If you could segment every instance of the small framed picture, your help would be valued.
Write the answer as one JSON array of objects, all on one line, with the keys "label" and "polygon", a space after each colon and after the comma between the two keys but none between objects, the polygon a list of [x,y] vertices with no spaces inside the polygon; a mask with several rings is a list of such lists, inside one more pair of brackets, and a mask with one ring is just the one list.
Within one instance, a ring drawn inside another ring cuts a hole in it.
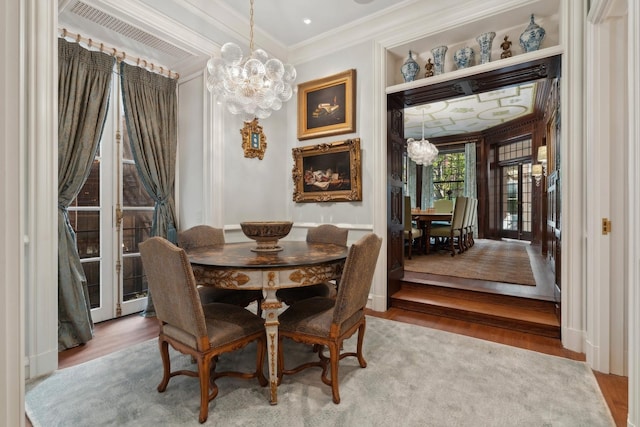
[{"label": "small framed picture", "polygon": [[356,69],[351,69],[338,74],[300,84],[298,88],[298,139],[300,140],[355,132],[355,103]]},{"label": "small framed picture", "polygon": [[242,145],[244,152],[244,156],[248,158],[253,158],[257,157],[261,160],[263,159],[267,144],[266,141],[266,137],[263,132],[262,127],[258,123],[258,119],[254,119],[250,122],[245,122],[244,128],[240,130],[242,137]]},{"label": "small framed picture", "polygon": [[293,201],[298,202],[362,201],[362,182],[360,143],[359,138],[342,141],[295,148],[292,151],[294,162],[292,177],[294,182],[294,188]]}]

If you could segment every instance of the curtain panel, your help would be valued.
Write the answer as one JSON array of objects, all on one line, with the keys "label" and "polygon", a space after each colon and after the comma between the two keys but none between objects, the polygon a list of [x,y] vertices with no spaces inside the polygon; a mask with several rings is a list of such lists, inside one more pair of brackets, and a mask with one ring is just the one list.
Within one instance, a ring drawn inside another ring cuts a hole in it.
[{"label": "curtain panel", "polygon": [[60,351],[88,342],[93,337],[93,323],[91,317],[89,296],[86,279],[77,249],[75,233],[69,221],[68,208],[83,186],[90,172],[99,144],[108,109],[111,82],[115,58],[107,54],[89,51],[78,44],[58,39],[58,66],[59,72],[58,95],[58,309],[58,346]]},{"label": "curtain panel", "polygon": [[[177,239],[174,191],[177,144],[177,107],[176,80],[122,62],[120,66],[121,86],[126,126],[136,167],[143,185],[155,203],[151,232],[151,236],[161,236],[176,244]],[[155,315],[150,292],[144,316],[151,316]]]}]

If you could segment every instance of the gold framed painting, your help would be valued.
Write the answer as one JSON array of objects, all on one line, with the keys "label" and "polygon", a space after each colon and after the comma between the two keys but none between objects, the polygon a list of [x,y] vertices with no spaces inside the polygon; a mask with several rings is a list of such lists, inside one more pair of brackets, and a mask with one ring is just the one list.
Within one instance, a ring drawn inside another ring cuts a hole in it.
[{"label": "gold framed painting", "polygon": [[254,118],[251,122],[245,122],[243,129],[239,130],[242,136],[242,147],[244,151],[244,156],[248,158],[253,158],[257,157],[262,161],[267,146],[266,137],[263,132],[263,128],[258,123],[258,119]]},{"label": "gold framed painting", "polygon": [[292,175],[294,186],[293,201],[299,202],[362,201],[362,180],[361,161],[360,138],[348,139],[348,140],[302,147],[292,149],[294,164]]},{"label": "gold framed painting", "polygon": [[356,69],[351,69],[334,75],[304,83],[298,85],[298,139],[303,140],[307,139],[355,132],[356,102],[355,103]]}]

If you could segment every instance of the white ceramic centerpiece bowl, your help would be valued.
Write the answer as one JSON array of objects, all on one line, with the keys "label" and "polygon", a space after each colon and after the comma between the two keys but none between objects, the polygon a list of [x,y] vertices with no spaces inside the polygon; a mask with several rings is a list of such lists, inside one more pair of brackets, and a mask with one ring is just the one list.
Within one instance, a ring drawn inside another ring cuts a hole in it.
[{"label": "white ceramic centerpiece bowl", "polygon": [[250,250],[257,252],[274,252],[282,250],[282,246],[278,246],[278,241],[288,235],[294,222],[288,221],[252,221],[250,222],[241,222],[240,224],[243,232],[247,237],[256,241],[258,245]]}]

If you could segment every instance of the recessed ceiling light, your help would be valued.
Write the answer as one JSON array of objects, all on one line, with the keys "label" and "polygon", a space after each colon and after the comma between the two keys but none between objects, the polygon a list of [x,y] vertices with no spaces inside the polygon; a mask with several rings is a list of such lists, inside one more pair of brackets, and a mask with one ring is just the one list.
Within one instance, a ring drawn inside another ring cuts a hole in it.
[{"label": "recessed ceiling light", "polygon": [[367,4],[372,2],[374,0],[355,0],[353,1],[359,4]]},{"label": "recessed ceiling light", "polygon": [[312,21],[308,18],[304,18],[303,21],[305,24],[309,25],[311,22]]}]

